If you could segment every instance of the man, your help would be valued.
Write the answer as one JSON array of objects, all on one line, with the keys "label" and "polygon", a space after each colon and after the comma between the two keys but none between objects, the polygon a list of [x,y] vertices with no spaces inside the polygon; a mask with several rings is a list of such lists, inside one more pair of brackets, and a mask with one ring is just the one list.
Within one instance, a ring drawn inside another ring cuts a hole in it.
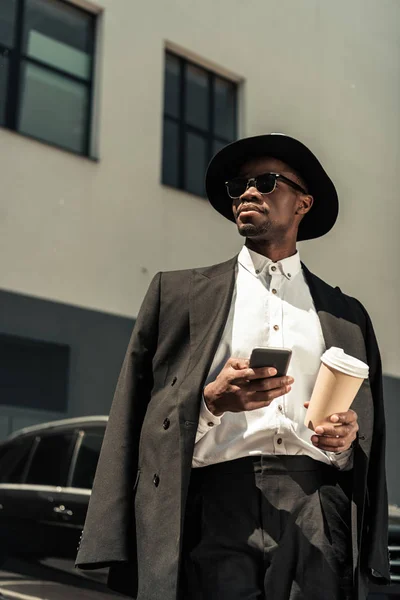
[{"label": "man", "polygon": [[[384,458],[385,431],[379,354],[370,319],[360,303],[320,280],[300,262],[295,241],[321,237],[333,227],[339,210],[335,187],[312,152],[297,140],[279,133],[239,140],[222,149],[211,161],[206,176],[207,195],[215,209],[236,224],[246,243],[238,257],[209,268],[156,274],[142,305],[120,375],[95,480],[76,565],[87,569],[110,565],[109,586],[140,600],[174,600],[178,598],[218,599],[315,600],[366,598],[368,577],[386,583],[389,579],[387,547],[387,500]],[[331,416],[332,426],[309,431],[302,423],[324,350],[334,345],[369,364],[370,374],[347,412]],[[288,375],[281,378],[270,368],[250,369],[248,360],[253,346],[290,347],[293,353]]]}]

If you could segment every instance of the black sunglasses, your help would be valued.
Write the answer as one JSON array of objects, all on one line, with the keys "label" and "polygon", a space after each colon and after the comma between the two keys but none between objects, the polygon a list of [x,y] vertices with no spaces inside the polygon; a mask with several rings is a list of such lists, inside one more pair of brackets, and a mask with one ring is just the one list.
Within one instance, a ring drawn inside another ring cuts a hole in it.
[{"label": "black sunglasses", "polygon": [[277,181],[280,180],[286,183],[294,189],[307,195],[307,191],[295,182],[280,174],[274,173],[265,173],[253,178],[237,177],[227,181],[225,183],[228,195],[233,199],[238,198],[243,195],[248,188],[254,186],[261,194],[270,194],[276,189]]}]

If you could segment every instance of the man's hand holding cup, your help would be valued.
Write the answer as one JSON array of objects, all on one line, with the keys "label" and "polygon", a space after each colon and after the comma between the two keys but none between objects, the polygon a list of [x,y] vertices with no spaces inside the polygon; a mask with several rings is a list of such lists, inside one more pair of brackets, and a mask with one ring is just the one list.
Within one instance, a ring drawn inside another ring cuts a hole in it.
[{"label": "man's hand holding cup", "polygon": [[[315,427],[315,434],[311,438],[313,445],[324,451],[337,452],[335,453],[343,452],[349,449],[356,438],[359,429],[358,422],[358,417],[355,411],[349,409],[348,411],[331,415],[328,420],[333,424]],[[307,410],[309,401],[303,404]]]},{"label": "man's hand holding cup", "polygon": [[350,407],[362,384],[368,377],[369,369],[367,364],[347,354],[341,348],[331,347],[323,354],[319,371],[310,401],[303,404],[307,409],[304,424],[314,431],[310,441],[317,447],[324,451],[343,452],[349,449],[357,434],[359,428],[357,414]]}]

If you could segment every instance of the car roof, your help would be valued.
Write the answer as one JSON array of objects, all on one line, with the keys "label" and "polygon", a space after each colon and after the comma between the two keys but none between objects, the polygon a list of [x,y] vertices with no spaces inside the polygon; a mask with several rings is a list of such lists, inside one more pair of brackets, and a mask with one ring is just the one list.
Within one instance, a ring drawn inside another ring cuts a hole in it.
[{"label": "car roof", "polygon": [[74,418],[62,419],[49,422],[46,422],[23,428],[14,432],[0,442],[0,446],[8,443],[20,437],[30,434],[65,429],[81,427],[89,425],[92,426],[101,424],[105,426],[108,420],[108,416],[104,415],[99,415],[95,416],[77,417]]}]

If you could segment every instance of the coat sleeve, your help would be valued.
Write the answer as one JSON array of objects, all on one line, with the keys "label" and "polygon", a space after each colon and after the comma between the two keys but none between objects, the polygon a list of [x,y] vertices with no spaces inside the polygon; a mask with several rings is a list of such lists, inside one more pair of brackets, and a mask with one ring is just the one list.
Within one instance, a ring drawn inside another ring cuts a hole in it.
[{"label": "coat sleeve", "polygon": [[369,379],[374,403],[374,423],[367,483],[368,505],[365,521],[367,526],[366,540],[362,543],[367,547],[366,562],[368,571],[374,575],[373,579],[375,583],[388,583],[390,579],[390,571],[388,551],[388,501],[386,477],[385,457],[386,431],[383,396],[382,369],[380,354],[376,338],[370,318],[364,307],[360,304],[365,316],[366,322],[365,338],[368,362],[370,369]]},{"label": "coat sleeve", "polygon": [[157,274],[151,283],[138,315],[121,370],[111,409],[97,468],[84,528],[75,565],[85,569],[98,568],[121,562],[134,561],[135,549],[134,545],[135,535],[134,528],[133,497],[137,473],[139,440],[141,428],[153,385],[152,362],[157,343],[160,297],[160,284],[161,274]]}]

